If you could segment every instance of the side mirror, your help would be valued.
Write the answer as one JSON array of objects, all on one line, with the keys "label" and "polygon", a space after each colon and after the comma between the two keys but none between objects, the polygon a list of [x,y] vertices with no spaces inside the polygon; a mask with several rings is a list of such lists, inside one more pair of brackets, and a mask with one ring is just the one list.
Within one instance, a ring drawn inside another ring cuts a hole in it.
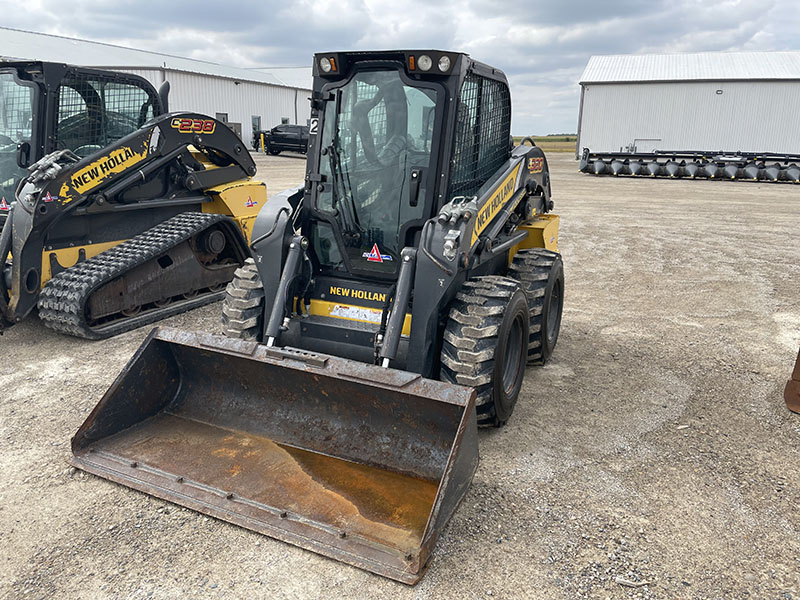
[{"label": "side mirror", "polygon": [[17,165],[21,168],[27,168],[30,164],[30,150],[31,152],[30,142],[24,141],[17,144],[16,159]]}]

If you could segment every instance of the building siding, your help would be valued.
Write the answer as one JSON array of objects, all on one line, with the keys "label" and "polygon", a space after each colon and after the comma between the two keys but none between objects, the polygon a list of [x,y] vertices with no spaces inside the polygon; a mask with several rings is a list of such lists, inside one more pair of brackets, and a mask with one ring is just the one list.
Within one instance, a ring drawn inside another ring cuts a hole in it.
[{"label": "building siding", "polygon": [[663,83],[584,84],[577,149],[589,148],[592,152],[612,152],[627,151],[634,143],[638,152],[650,152],[654,150],[707,150],[800,153],[800,121],[796,117],[796,107],[800,105],[800,81],[683,81]]},{"label": "building siding", "polygon": [[310,116],[309,98],[311,91],[259,83],[164,69],[114,69],[142,76],[158,88],[165,79],[170,82],[169,111],[192,111],[214,116],[218,113],[227,113],[229,122],[241,124],[244,141],[250,144],[251,116],[260,116],[262,128],[266,129],[281,123],[282,118],[288,118],[290,123],[306,124]]}]

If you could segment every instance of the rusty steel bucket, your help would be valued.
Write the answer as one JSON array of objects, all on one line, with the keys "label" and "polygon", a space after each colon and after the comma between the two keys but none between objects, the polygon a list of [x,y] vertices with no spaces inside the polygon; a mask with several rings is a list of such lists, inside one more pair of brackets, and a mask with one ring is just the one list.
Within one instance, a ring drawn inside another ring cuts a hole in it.
[{"label": "rusty steel bucket", "polygon": [[161,328],[151,333],[72,439],[73,465],[90,473],[408,584],[416,583],[424,572],[439,534],[469,487],[478,459],[473,389],[426,379],[418,375],[289,348],[271,348],[251,342]]},{"label": "rusty steel bucket", "polygon": [[786,384],[784,392],[784,397],[787,407],[794,412],[800,413],[800,351],[791,377]]}]

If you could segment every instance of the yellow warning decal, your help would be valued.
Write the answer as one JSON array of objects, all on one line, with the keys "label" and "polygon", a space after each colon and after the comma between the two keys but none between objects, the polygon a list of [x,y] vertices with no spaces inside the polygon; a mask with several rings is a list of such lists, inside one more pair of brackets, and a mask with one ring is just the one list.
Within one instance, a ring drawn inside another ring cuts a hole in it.
[{"label": "yellow warning decal", "polygon": [[[364,307],[353,305],[321,300],[311,299],[309,309],[309,314],[362,322],[376,325],[380,325],[382,317],[382,309]],[[401,331],[401,335],[406,336],[410,336],[411,318],[411,314],[407,313],[404,318],[403,326]]]},{"label": "yellow warning decal", "polygon": [[[148,156],[146,147],[141,153],[134,152],[130,147],[122,147],[84,167],[73,175],[70,182],[75,191],[82,195],[94,188],[110,176],[114,174],[120,173],[144,160]],[[65,203],[71,200],[64,198]]]},{"label": "yellow warning decal", "polygon": [[488,200],[478,212],[472,234],[471,244],[476,244],[478,237],[494,218],[507,201],[514,194],[516,181],[522,162],[519,162],[512,170],[510,174],[506,177],[492,194]]}]

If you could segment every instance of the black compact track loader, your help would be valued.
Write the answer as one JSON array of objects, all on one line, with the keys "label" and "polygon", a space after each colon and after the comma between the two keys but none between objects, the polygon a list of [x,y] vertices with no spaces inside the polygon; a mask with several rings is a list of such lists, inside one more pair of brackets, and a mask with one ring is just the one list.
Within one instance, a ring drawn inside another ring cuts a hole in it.
[{"label": "black compact track loader", "polygon": [[[7,67],[0,74],[6,122],[17,117],[16,127],[30,126],[20,138],[18,129],[14,157],[4,161],[6,183],[16,185],[13,203],[3,200],[8,209],[0,234],[0,333],[36,309],[43,323],[57,331],[92,339],[104,338],[219,299],[233,274],[249,255],[247,240],[257,212],[266,202],[265,184],[249,180],[255,173],[254,162],[235,133],[216,119],[192,113],[151,114],[160,112],[164,102],[143,79],[42,64]],[[24,177],[15,181],[27,161],[54,146],[58,148],[24,168]]]},{"label": "black compact track loader", "polygon": [[219,299],[233,274],[249,254],[246,241],[258,210],[267,202],[265,185],[249,179],[255,174],[254,162],[236,135],[220,121],[193,113],[166,113],[168,84],[158,92],[142,77],[58,64],[36,62],[0,64],[0,333],[36,309],[43,323],[57,331],[91,339],[104,338]]},{"label": "black compact track loader", "polygon": [[526,364],[544,364],[552,354],[560,329],[564,284],[546,157],[533,143],[514,147],[510,134],[511,102],[505,74],[461,53],[434,51],[332,52],[315,56],[310,144],[304,185],[273,197],[257,216],[250,245],[253,254],[228,286],[222,314],[225,337],[155,329],[73,438],[73,464],[87,471],[409,584],[420,580],[437,538],[466,492],[477,465],[477,425],[501,426],[510,418],[521,389]]}]

